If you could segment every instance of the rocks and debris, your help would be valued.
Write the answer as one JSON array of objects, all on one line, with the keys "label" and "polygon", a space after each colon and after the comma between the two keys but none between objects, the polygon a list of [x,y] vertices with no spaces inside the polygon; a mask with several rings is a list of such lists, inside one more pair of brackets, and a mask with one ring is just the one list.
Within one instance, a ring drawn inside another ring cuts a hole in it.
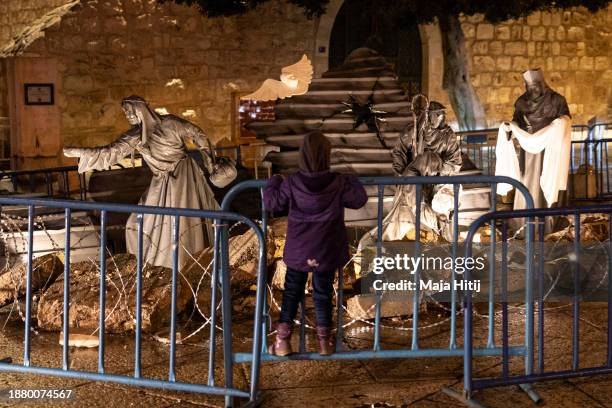
[{"label": "rocks and debris", "polygon": [[[604,242],[609,240],[609,217],[606,215],[592,214],[582,214],[580,217],[580,242]],[[545,241],[559,242],[562,241],[574,242],[575,238],[575,232],[574,217],[560,217],[562,222],[567,226],[559,231],[549,234],[545,236]]]},{"label": "rocks and debris", "polygon": [[247,295],[243,297],[242,298],[238,303],[234,302],[233,309],[234,311],[239,313],[244,312],[249,313],[253,311],[255,309],[256,305],[256,297],[253,295]]},{"label": "rocks and debris", "polygon": [[[107,331],[113,333],[135,331],[136,257],[126,254],[122,254],[109,259],[106,280],[106,300],[105,323]],[[99,267],[97,263],[89,261],[71,264],[69,323],[70,327],[94,330],[98,328],[99,308]],[[152,332],[166,325],[170,318],[171,296],[171,269],[145,266],[142,273],[142,331]],[[39,302],[37,316],[39,328],[47,330],[58,330],[62,329],[63,301],[63,290],[64,280],[60,279],[51,285],[44,293]],[[193,295],[184,278],[179,278],[177,285],[177,313],[183,310]]]},{"label": "rocks and debris", "polygon": [[[391,294],[383,294],[381,298],[381,317],[390,317],[412,315],[413,292],[398,292]],[[375,318],[375,312],[376,296],[372,294],[359,294],[347,300],[347,312],[350,317],[356,319],[371,319]]]},{"label": "rocks and debris", "polygon": [[284,290],[284,284],[287,267],[282,259],[278,259],[274,264],[272,280],[271,284],[273,288],[278,289]]},{"label": "rocks and debris", "polygon": [[[7,305],[24,296],[26,292],[26,284],[27,264],[23,263],[18,263],[12,267],[1,271],[0,274],[0,307]],[[44,290],[52,284],[63,272],[64,266],[62,261],[56,254],[47,254],[34,259],[32,267],[32,294],[40,290]]]},{"label": "rocks and debris", "polygon": [[[490,243],[492,234],[491,233],[491,227],[487,225],[487,226],[480,227],[474,235],[472,243]],[[467,230],[459,232],[458,241],[460,242],[464,242],[467,236],[468,232]],[[501,234],[497,228],[495,231],[495,241],[500,243],[501,238]]]},{"label": "rocks and debris", "polygon": [[[211,280],[213,253],[212,248],[207,248],[195,255],[192,261],[188,262],[181,272],[182,275],[190,285],[196,299],[195,306],[198,311],[205,316],[209,316],[211,307]],[[254,276],[255,272],[238,267],[239,264],[243,266],[249,263],[241,263],[237,262],[240,258],[231,256],[232,247],[230,245],[230,276],[231,288],[233,296],[239,296],[250,291],[252,286],[256,281]],[[221,300],[220,290],[219,288],[217,300]]]},{"label": "rocks and debris", "polygon": [[[170,331],[167,327],[166,329],[160,331],[153,334],[152,337],[155,340],[163,344],[170,344]],[[183,333],[177,330],[175,334],[176,334],[176,344],[182,344]]]},{"label": "rocks and debris", "polygon": [[[135,331],[136,258],[132,255],[120,254],[107,257],[106,292],[106,330],[111,333],[121,333]],[[91,330],[95,331],[99,325],[99,264],[93,260],[71,263],[69,323],[71,328]],[[33,267],[32,284],[33,291],[44,289],[39,301],[36,313],[39,327],[45,330],[61,330],[63,309],[63,281],[61,277],[64,266],[60,257],[51,254],[35,258]],[[207,248],[198,254],[180,271],[177,286],[177,313],[181,313],[192,302],[204,317],[210,316],[212,258],[213,248]],[[142,293],[142,331],[153,332],[166,325],[170,318],[171,294],[171,269],[147,266],[143,268]],[[249,229],[245,233],[230,238],[230,261],[232,288],[233,294],[250,292],[257,269],[258,242],[255,233]],[[26,266],[22,264],[0,273],[0,306],[6,305],[25,294],[25,284]],[[268,262],[272,263],[275,245],[268,245]],[[274,242],[272,232],[268,231],[269,242]]]},{"label": "rocks and debris", "polygon": [[[246,232],[240,235],[229,238],[229,264],[232,269],[240,269],[252,275],[257,275],[258,258],[259,244],[257,236],[253,230],[249,228]],[[267,263],[271,265],[276,251],[274,243],[274,235],[270,227],[267,232]]]},{"label": "rocks and debris", "polygon": [[[71,347],[94,348],[99,346],[99,339],[97,336],[75,333],[68,333],[68,345]],[[59,338],[59,343],[62,347],[64,344],[64,333],[60,331]]]}]

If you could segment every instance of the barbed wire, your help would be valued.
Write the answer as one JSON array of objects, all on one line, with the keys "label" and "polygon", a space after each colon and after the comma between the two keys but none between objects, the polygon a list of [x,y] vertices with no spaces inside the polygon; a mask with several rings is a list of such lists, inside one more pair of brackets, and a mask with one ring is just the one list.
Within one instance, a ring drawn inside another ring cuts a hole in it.
[{"label": "barbed wire", "polygon": [[[3,330],[15,309],[21,320],[25,322],[25,316],[20,306],[19,293],[22,288],[21,277],[17,276],[17,268],[11,268],[11,258],[16,255],[11,254],[8,241],[12,240],[13,248],[18,249],[23,253],[27,252],[25,235],[21,228],[28,221],[24,217],[2,213],[0,217],[0,241],[4,247],[5,269],[11,269],[11,282],[14,286],[14,301],[2,328]],[[209,314],[202,308],[198,299],[200,292],[205,289],[204,282],[212,278],[211,270],[213,259],[206,263],[202,263],[200,258],[190,252],[180,239],[188,231],[183,231],[179,239],[182,250],[187,254],[193,268],[201,272],[196,285],[180,270],[179,275],[186,282],[193,299],[193,310],[187,322],[182,325],[184,330],[192,320],[193,313],[197,312],[203,320],[200,325],[177,342],[184,343],[195,336],[211,324],[213,312],[218,313],[222,303],[222,294],[219,295],[219,300]],[[136,319],[129,306],[129,294],[133,293],[136,283],[135,276],[124,276],[114,256],[107,246],[108,260],[113,269],[106,276],[106,282],[118,295],[109,313],[105,313],[105,321],[112,317],[118,310],[123,310],[132,321]],[[344,334],[351,335],[371,331],[377,324],[370,319],[352,316],[347,306],[337,304],[339,294],[338,289],[334,288],[337,307],[342,307],[342,315],[351,319],[340,326],[348,331]],[[33,225],[37,231],[41,231],[47,238],[54,252],[60,251],[61,247],[48,230],[45,223],[53,219],[51,216],[36,216]],[[275,297],[275,291],[271,284],[266,284],[266,290],[269,294],[266,315],[270,316],[272,312],[280,311],[281,307]],[[452,315],[432,323],[425,324],[419,321],[418,330],[426,330],[444,325],[453,319]],[[444,311],[452,313],[451,309],[435,299],[430,293],[424,292],[426,303],[432,303]],[[414,327],[409,327],[380,324],[381,329],[394,330],[408,332],[413,331]],[[560,274],[553,276],[547,271],[548,276],[552,282],[544,297],[546,299],[559,281]],[[99,264],[91,257],[86,260],[92,269],[97,271],[96,278],[100,278]],[[87,218],[83,222],[85,227],[90,227],[100,240],[99,229]],[[315,326],[309,316],[305,315],[304,327],[309,330],[314,330]],[[607,270],[598,283],[597,289],[603,285],[608,275]],[[488,320],[491,315],[479,313],[474,310],[474,315]],[[520,304],[507,306],[514,310],[523,310],[524,306]],[[71,296],[70,307],[83,299]],[[462,315],[464,310],[459,306],[455,311],[455,317]],[[230,232],[241,226],[242,221],[230,226]],[[353,247],[354,254],[345,267],[356,260],[357,254]],[[368,315],[376,308],[372,304],[363,314]],[[543,309],[552,310],[568,307],[568,304]],[[85,237],[80,238],[70,246],[78,247]],[[504,311],[494,311],[494,319],[499,318]],[[122,226],[109,226],[108,230],[129,228]],[[200,228],[208,223],[204,221],[190,228]],[[245,251],[246,257],[255,255],[255,251]],[[414,317],[402,317],[403,322],[412,321]],[[45,289],[50,282],[50,275],[42,286]],[[224,329],[219,325],[214,325],[220,333]],[[64,313],[61,311],[51,319],[56,319]],[[99,330],[99,326],[91,332],[92,336]],[[380,301],[383,302],[386,294],[382,293]],[[276,331],[269,331],[268,336],[274,335]],[[166,285],[164,290],[168,290],[170,285]],[[359,323],[360,327],[350,327]],[[34,294],[35,298],[42,290]],[[39,334],[33,327],[34,334]],[[295,323],[302,324],[297,319]]]}]

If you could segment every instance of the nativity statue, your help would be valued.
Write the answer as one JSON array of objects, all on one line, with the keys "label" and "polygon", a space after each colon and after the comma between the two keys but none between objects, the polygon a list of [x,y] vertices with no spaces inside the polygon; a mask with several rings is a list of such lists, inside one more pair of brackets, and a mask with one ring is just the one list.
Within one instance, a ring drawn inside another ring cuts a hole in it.
[{"label": "nativity statue", "polygon": [[[540,69],[532,69],[523,73],[526,90],[515,102],[515,109],[512,122],[501,124],[496,149],[496,174],[514,178],[524,184],[532,195],[535,208],[558,206],[564,204],[567,185],[571,145],[571,119],[566,99],[547,85]],[[514,199],[514,209],[523,209],[527,206],[523,195],[517,192]],[[498,193],[504,195],[513,187],[507,184],[500,184]],[[515,151],[512,136],[518,141],[520,147],[518,159]],[[546,229],[550,230],[551,224]]]},{"label": "nativity statue", "polygon": [[[450,176],[458,173],[462,164],[460,147],[454,132],[445,122],[445,108],[440,102],[430,101],[422,95],[418,95],[412,101],[414,122],[400,134],[400,140],[392,151],[394,172],[398,177],[439,176]],[[415,229],[416,211],[416,185],[397,185],[391,210],[383,221],[382,241],[398,241],[410,237],[409,233]],[[446,227],[454,204],[453,185],[423,185],[421,200],[421,231],[428,230],[446,237],[451,233]],[[376,228],[364,236],[360,243],[360,248],[376,235]]]},{"label": "nativity statue", "polygon": [[[149,187],[140,200],[139,205],[161,207],[174,207],[209,210],[215,210],[219,208],[203,172],[194,159],[188,155],[187,145],[190,141],[195,144],[202,154],[207,171],[213,183],[225,169],[219,168],[210,140],[199,127],[183,119],[173,115],[161,115],[154,111],[143,98],[136,96],[129,96],[122,101],[122,108],[129,122],[132,127],[115,141],[105,146],[89,148],[68,147],[63,150],[66,156],[79,158],[78,172],[81,173],[92,170],[105,170],[118,163],[127,156],[138,152],[154,174]],[[143,218],[143,262],[153,265],[171,268],[173,261],[173,216],[145,214]],[[213,238],[212,221],[182,216],[179,221],[179,267],[188,260],[189,254],[193,255],[211,245]],[[138,239],[138,221],[137,214],[131,214],[126,224],[126,244],[128,252],[136,255]],[[221,180],[221,184],[226,184],[227,180]]]}]

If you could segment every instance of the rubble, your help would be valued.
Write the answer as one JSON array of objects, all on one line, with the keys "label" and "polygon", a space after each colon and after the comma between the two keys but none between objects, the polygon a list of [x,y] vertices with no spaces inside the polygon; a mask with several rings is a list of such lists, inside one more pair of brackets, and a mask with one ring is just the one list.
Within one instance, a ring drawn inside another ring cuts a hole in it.
[{"label": "rubble", "polygon": [[[382,295],[381,302],[381,317],[411,316],[413,312],[413,297],[412,292],[395,292],[393,293],[386,293]],[[347,299],[347,311],[349,316],[354,319],[371,319],[375,318],[375,308],[376,296],[373,294],[361,294]]]},{"label": "rubble", "polygon": [[[580,242],[603,242],[608,241],[610,237],[609,224],[609,219],[607,215],[587,214],[582,214],[580,217]],[[575,234],[574,217],[560,217],[561,221],[565,221],[566,227],[559,231],[545,235],[545,241],[557,242],[564,241],[572,242],[575,238]]]},{"label": "rubble", "polygon": [[279,259],[274,263],[273,274],[271,283],[273,288],[278,289],[284,290],[284,284],[287,267],[283,260]]},{"label": "rubble", "polygon": [[[229,238],[229,264],[232,269],[239,269],[252,275],[257,275],[258,258],[259,244],[255,231],[249,228],[245,233],[235,236]],[[269,266],[275,258],[275,236],[272,230],[268,227],[267,242],[267,262]]]},{"label": "rubble", "polygon": [[[194,259],[185,266],[181,273],[185,280],[190,284],[196,299],[195,307],[206,316],[210,316],[211,296],[211,279],[213,252],[212,248],[206,248],[194,257]],[[250,290],[250,287],[257,281],[253,275],[255,272],[238,267],[243,266],[247,264],[235,262],[241,258],[232,256],[232,246],[230,246],[230,279],[232,292],[236,294],[242,293]],[[218,296],[218,300],[221,301],[220,290],[219,288]]]},{"label": "rubble", "polygon": [[[135,325],[136,257],[126,254],[122,254],[108,259],[107,266],[105,323],[107,332],[120,333],[134,331]],[[98,328],[99,308],[99,275],[97,262],[80,262],[71,265],[69,323],[70,327],[94,330]],[[142,331],[152,332],[166,325],[170,318],[171,296],[171,270],[163,267],[146,267],[142,274]],[[63,288],[64,282],[61,278],[51,285],[44,293],[40,299],[37,312],[38,326],[45,330],[58,330],[62,329],[63,307]],[[183,310],[193,296],[185,278],[179,278],[177,284],[177,314]]]},{"label": "rubble", "polygon": [[[26,280],[27,264],[23,263],[19,263],[0,272],[0,307],[12,303],[16,298],[20,298],[24,296],[26,292]],[[62,261],[56,254],[48,254],[33,259],[32,270],[32,292],[43,290],[50,286],[63,272],[64,266]]]},{"label": "rubble", "polygon": [[[99,346],[99,339],[97,336],[75,333],[68,333],[68,345],[71,347],[94,348]],[[60,331],[59,340],[59,344],[63,346],[64,342],[64,333]]]}]

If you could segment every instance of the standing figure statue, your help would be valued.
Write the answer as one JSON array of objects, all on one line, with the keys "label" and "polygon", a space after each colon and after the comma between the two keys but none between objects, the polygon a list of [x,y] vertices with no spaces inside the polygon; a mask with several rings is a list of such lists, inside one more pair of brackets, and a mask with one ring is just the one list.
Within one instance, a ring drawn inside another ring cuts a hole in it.
[{"label": "standing figure statue", "polygon": [[[510,176],[522,182],[533,196],[535,208],[550,207],[564,204],[568,177],[571,143],[571,117],[566,99],[547,85],[540,69],[532,69],[523,73],[526,88],[526,92],[516,100],[512,123],[504,123],[500,128],[496,151],[496,175]],[[516,192],[514,199],[514,209],[526,209],[526,203],[522,193]],[[519,157],[517,161],[512,136],[518,140],[520,147]],[[511,188],[508,184],[502,184],[498,194],[506,194]],[[552,217],[547,217],[547,232],[552,228]]]},{"label": "standing figure statue", "polygon": [[[392,151],[394,173],[398,176],[448,176],[456,174],[461,169],[462,161],[460,147],[454,132],[445,122],[445,107],[437,101],[429,102],[422,94],[413,99],[414,124],[401,133],[399,142]],[[403,240],[415,228],[416,212],[416,185],[397,185],[391,210],[383,221],[383,241]],[[442,231],[443,227],[438,221],[439,216],[448,220],[454,203],[452,185],[427,185],[422,188],[421,207],[421,230],[429,230],[439,235],[448,236],[448,231]],[[376,228],[365,235],[360,244],[360,248],[370,239],[376,236]]]},{"label": "standing figure statue", "polygon": [[[219,207],[201,169],[196,162],[188,155],[186,143],[189,139],[199,148],[203,156],[205,165],[212,179],[216,172],[214,151],[208,138],[199,127],[174,115],[161,115],[152,110],[143,98],[136,96],[129,96],[122,101],[122,108],[132,128],[123,134],[114,142],[105,146],[90,148],[69,147],[64,149],[65,156],[79,158],[79,172],[107,169],[129,155],[139,152],[153,174],[150,186],[140,199],[139,205],[215,210]],[[173,253],[172,242],[174,217],[170,216],[145,214],[143,220],[143,262],[157,266],[172,268]],[[194,254],[212,244],[213,234],[211,222],[207,220],[203,225],[201,219],[189,217],[181,217],[179,221],[179,267],[188,260],[188,253]],[[126,224],[126,245],[129,253],[137,254],[138,222],[137,214],[131,214]]]}]

